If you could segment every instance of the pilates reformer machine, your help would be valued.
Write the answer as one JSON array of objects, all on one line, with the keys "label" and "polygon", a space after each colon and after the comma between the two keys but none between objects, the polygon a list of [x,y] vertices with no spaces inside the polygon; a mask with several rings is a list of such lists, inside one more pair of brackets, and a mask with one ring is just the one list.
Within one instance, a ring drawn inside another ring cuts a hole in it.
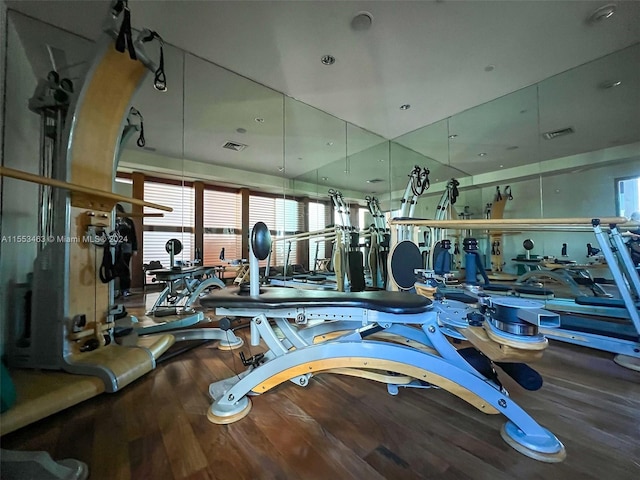
[{"label": "pilates reformer machine", "polygon": [[[543,302],[544,308],[560,315],[560,326],[551,330],[542,325],[540,330],[548,338],[615,353],[614,361],[620,365],[635,370],[640,370],[640,277],[617,226],[628,222],[622,217],[596,219],[581,218],[551,219],[518,219],[450,221],[392,219],[391,224],[413,222],[419,225],[427,225],[433,228],[469,228],[475,230],[498,228],[504,230],[593,231],[614,281],[619,298],[591,296],[578,296],[572,299],[555,298],[552,290],[515,285],[491,285],[486,277],[484,285],[477,281],[477,275],[482,268],[471,260],[467,259],[466,283],[461,286],[446,286],[446,280],[429,271],[423,286],[434,287],[446,297],[459,299],[469,303],[475,303],[480,293],[487,295],[507,295],[538,298]],[[408,273],[403,279],[407,287],[410,281]],[[407,252],[411,252],[411,246],[403,245]],[[470,248],[469,255],[477,257]],[[417,260],[413,260],[413,266],[417,265]]]},{"label": "pilates reformer machine", "polygon": [[[416,164],[408,176],[409,178],[405,191],[401,200],[401,206],[399,214],[399,218],[413,218],[418,200],[430,186],[429,173],[431,172],[426,167],[422,168]],[[397,234],[400,240],[408,240],[412,238],[412,231],[413,227],[409,225],[399,226]]]},{"label": "pilates reformer machine", "polygon": [[[201,300],[203,306],[214,309],[217,315],[251,318],[251,345],[264,342],[269,350],[265,353],[242,359],[248,369],[242,374],[211,384],[209,392],[214,400],[207,415],[211,423],[228,424],[244,418],[251,409],[251,396],[262,394],[289,380],[297,386],[312,388],[312,376],[325,373],[362,377],[386,384],[390,394],[398,394],[399,388],[441,388],[464,400],[485,414],[504,414],[508,420],[501,431],[502,438],[517,451],[540,461],[559,462],[565,458],[565,448],[553,434],[539,425],[512,399],[501,385],[487,357],[474,348],[456,350],[443,333],[450,331],[459,338],[459,331],[473,330],[482,349],[505,365],[511,363],[510,375],[526,388],[535,389],[541,382],[540,376],[522,362],[540,357],[547,340],[538,333],[532,334],[542,323],[552,324],[557,316],[526,301],[496,302],[486,308],[474,310],[462,304],[437,300],[407,293],[386,291],[345,293],[272,288],[261,290],[256,274],[251,276],[250,292],[243,294],[230,289],[216,291]],[[258,261],[267,257],[272,245],[267,225],[258,222],[251,231],[250,260],[252,272],[258,270]],[[492,344],[488,322],[508,326],[512,333],[501,330],[502,346],[483,347]],[[526,337],[518,330],[527,330]]]},{"label": "pilates reformer machine", "polygon": [[514,281],[517,285],[538,284],[545,284],[549,281],[555,282],[568,288],[574,297],[583,297],[586,289],[591,296],[602,297],[612,297],[596,280],[590,270],[597,267],[606,268],[606,264],[579,264],[574,261],[559,259],[555,257],[530,258],[530,251],[534,245],[533,240],[527,239],[522,243],[527,252],[524,259],[520,258],[512,259],[513,264],[523,267],[527,270]]},{"label": "pilates reformer machine", "polygon": [[373,221],[369,228],[371,234],[368,261],[371,284],[372,288],[377,288],[384,289],[387,283],[388,278],[387,265],[387,259],[389,250],[390,236],[389,230],[386,225],[384,213],[381,210],[378,198],[376,197],[367,196],[365,198],[370,215],[371,214]]},{"label": "pilates reformer machine", "polygon": [[148,270],[147,273],[154,276],[154,280],[165,285],[152,306],[145,314],[156,319],[165,319],[172,316],[171,320],[141,324],[134,320],[131,325],[141,334],[148,334],[183,327],[192,326],[204,320],[204,314],[195,310],[194,305],[200,297],[210,290],[216,288],[225,288],[225,283],[216,276],[219,267],[198,265],[190,266],[177,266],[174,257],[182,251],[182,243],[177,239],[170,239],[164,247],[170,256],[170,268]]},{"label": "pilates reformer machine", "polygon": [[317,265],[317,254],[320,242],[333,242],[341,246],[341,228],[334,226],[319,230],[274,238],[273,242],[284,242],[286,246],[285,262],[282,274],[274,275],[270,274],[271,253],[266,260],[265,279],[269,286],[298,288],[303,289],[337,290],[344,289],[344,283],[336,280],[344,277],[342,261],[339,252],[337,261],[331,262],[335,265],[334,272],[300,272],[290,271],[290,258],[292,243],[312,240],[316,242],[316,257],[313,264]]},{"label": "pilates reformer machine", "polygon": [[336,228],[337,235],[334,243],[333,260],[334,272],[336,272],[336,282],[338,286],[337,291],[348,291],[357,292],[365,290],[364,257],[359,246],[359,239],[360,235],[352,225],[349,208],[345,201],[341,192],[333,189],[329,189],[328,193],[334,207],[335,213],[342,224]]}]

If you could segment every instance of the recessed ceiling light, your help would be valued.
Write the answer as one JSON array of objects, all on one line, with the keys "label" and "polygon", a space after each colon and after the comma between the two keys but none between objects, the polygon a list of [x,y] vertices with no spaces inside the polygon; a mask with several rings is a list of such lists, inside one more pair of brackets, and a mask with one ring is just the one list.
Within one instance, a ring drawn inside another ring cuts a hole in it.
[{"label": "recessed ceiling light", "polygon": [[487,72],[490,72],[494,70],[495,69],[495,65],[491,64],[489,65],[488,65],[483,69]]},{"label": "recessed ceiling light", "polygon": [[498,166],[501,168],[503,168],[505,166],[501,164],[501,165]]},{"label": "recessed ceiling light", "polygon": [[321,180],[326,181],[328,180],[328,177],[321,177]]},{"label": "recessed ceiling light", "polygon": [[459,135],[455,134],[452,134],[448,136],[449,139],[453,139],[457,137]]},{"label": "recessed ceiling light", "polygon": [[406,110],[410,109],[411,105],[409,104],[404,104],[399,107],[401,111],[402,110]]},{"label": "recessed ceiling light", "polygon": [[479,153],[478,152],[478,156],[482,157],[487,156],[487,153],[483,152]]},{"label": "recessed ceiling light", "polygon": [[595,24],[603,20],[610,18],[615,12],[617,7],[613,4],[608,4],[598,8],[588,17],[587,22],[590,23]]},{"label": "recessed ceiling light", "polygon": [[265,119],[264,121],[264,118],[257,117],[256,119],[255,117],[255,121],[258,123],[264,123]]},{"label": "recessed ceiling light", "polygon": [[622,82],[617,80],[612,80],[614,81],[606,81],[599,84],[598,87],[602,89],[607,89],[614,88],[619,86],[623,83]]},{"label": "recessed ceiling light", "polygon": [[331,55],[325,55],[321,57],[321,63],[328,66],[334,64],[336,60],[336,58]]},{"label": "recessed ceiling light", "polygon": [[436,182],[437,182],[440,180],[437,178],[433,180]]},{"label": "recessed ceiling light", "polygon": [[346,170],[345,168],[344,173],[350,173],[350,172],[347,168]]},{"label": "recessed ceiling light", "polygon": [[380,159],[377,161],[381,162],[385,162],[386,160],[384,159]]},{"label": "recessed ceiling light", "polygon": [[326,145],[329,146],[333,146],[334,144],[334,142],[333,141],[330,141],[326,142]]},{"label": "recessed ceiling light", "polygon": [[281,166],[279,168],[278,166],[278,171],[282,172],[283,170],[284,172],[285,167]]},{"label": "recessed ceiling light", "polygon": [[237,128],[236,131],[238,133],[243,134],[247,132],[247,130],[243,128]]},{"label": "recessed ceiling light", "polygon": [[360,12],[354,16],[351,22],[351,27],[353,30],[360,31],[368,30],[371,27],[373,18],[370,12],[362,11],[364,12]]}]

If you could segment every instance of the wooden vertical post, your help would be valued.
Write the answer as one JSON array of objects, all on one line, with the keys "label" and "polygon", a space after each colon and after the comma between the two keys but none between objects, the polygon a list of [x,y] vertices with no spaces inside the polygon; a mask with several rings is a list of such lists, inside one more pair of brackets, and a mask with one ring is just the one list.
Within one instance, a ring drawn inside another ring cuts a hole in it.
[{"label": "wooden vertical post", "polygon": [[[132,255],[131,264],[131,279],[133,288],[142,288],[144,283],[142,264],[143,266],[144,230],[143,207],[138,205],[132,205],[132,213],[136,214],[131,219],[134,224],[136,232],[137,248],[137,254]],[[132,187],[132,197],[140,200],[144,200],[144,188],[145,174],[138,172],[134,172],[131,177],[133,182]]]},{"label": "wooden vertical post", "polygon": [[195,249],[199,251],[202,257],[204,263],[204,183],[200,181],[196,181],[194,184],[195,208],[194,231],[194,241]]}]

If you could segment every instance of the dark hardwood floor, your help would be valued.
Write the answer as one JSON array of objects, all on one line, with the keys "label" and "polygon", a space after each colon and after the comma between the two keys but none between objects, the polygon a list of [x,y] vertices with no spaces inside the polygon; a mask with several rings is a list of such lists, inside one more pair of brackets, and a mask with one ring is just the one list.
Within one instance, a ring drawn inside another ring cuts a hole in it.
[{"label": "dark hardwood floor", "polygon": [[[505,380],[512,397],[544,426],[556,434],[566,446],[567,459],[561,464],[543,464],[520,454],[503,442],[498,431],[506,419],[500,415],[487,416],[445,391],[402,389],[397,397],[388,394],[384,385],[357,378],[320,374],[304,389],[288,382],[266,394],[253,398],[253,408],[247,418],[228,426],[214,425],[205,418],[209,404],[208,384],[243,370],[237,352],[218,351],[213,344],[202,346],[160,364],[157,369],[116,394],[104,394],[2,438],[2,448],[49,451],[55,459],[74,457],[89,464],[92,480],[308,479],[525,479],[638,480],[640,476],[640,373],[622,369],[611,360],[612,355],[554,342],[536,365],[546,382],[539,392],[527,392]],[[237,333],[249,334],[246,328]]]}]

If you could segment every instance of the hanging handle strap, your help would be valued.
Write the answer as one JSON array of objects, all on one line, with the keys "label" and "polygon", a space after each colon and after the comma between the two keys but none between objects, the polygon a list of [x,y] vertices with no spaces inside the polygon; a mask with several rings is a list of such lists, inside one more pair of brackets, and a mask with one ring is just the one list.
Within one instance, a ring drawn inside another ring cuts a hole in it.
[{"label": "hanging handle strap", "polygon": [[115,47],[117,51],[124,53],[126,48],[128,49],[129,55],[132,60],[137,60],[137,56],[135,50],[132,39],[130,11],[128,5],[128,0],[119,0],[114,8],[114,12],[123,12],[123,18],[120,30],[117,38]]}]

